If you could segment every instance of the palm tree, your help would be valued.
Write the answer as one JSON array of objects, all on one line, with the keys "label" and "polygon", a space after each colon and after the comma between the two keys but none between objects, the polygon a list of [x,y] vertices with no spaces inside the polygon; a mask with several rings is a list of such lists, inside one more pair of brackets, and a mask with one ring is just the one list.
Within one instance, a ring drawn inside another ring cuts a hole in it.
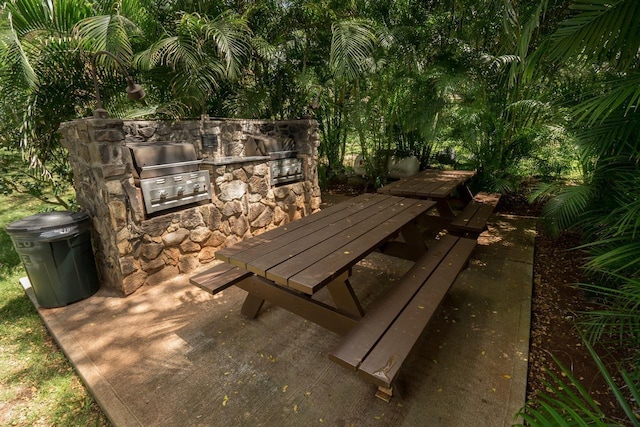
[{"label": "palm tree", "polygon": [[2,99],[2,145],[9,150],[21,150],[23,162],[16,165],[14,156],[10,162],[3,164],[3,168],[10,173],[1,177],[13,190],[27,192],[38,197],[47,198],[42,185],[47,182],[53,191],[53,202],[69,206],[63,195],[69,172],[65,154],[58,144],[56,132],[61,121],[77,117],[76,107],[86,105],[91,95],[91,81],[84,67],[85,63],[78,39],[74,35],[74,26],[93,12],[86,2],[78,0],[61,0],[48,2],[35,0],[22,0],[13,2],[5,2],[0,11],[0,95]]},{"label": "palm tree", "polygon": [[[567,63],[579,64],[596,70],[597,74],[607,78],[596,82],[586,94],[583,88],[571,110],[580,144],[585,179],[582,185],[564,188],[548,206],[547,214],[560,228],[571,226],[583,232],[593,256],[587,265],[597,283],[582,286],[605,300],[605,309],[587,314],[583,325],[590,334],[585,338],[592,342],[601,339],[605,334],[617,338],[619,344],[627,347],[636,356],[630,363],[631,371],[620,368],[628,392],[624,395],[614,383],[609,385],[626,414],[630,425],[639,426],[637,402],[640,395],[640,374],[637,369],[640,358],[640,332],[638,279],[640,255],[638,232],[640,213],[640,169],[638,165],[640,158],[640,112],[636,107],[640,94],[640,72],[638,66],[640,43],[640,34],[637,30],[640,19],[640,4],[635,0],[574,0],[571,4],[572,16],[563,22],[544,48],[544,53],[560,67]],[[541,409],[534,409],[535,401],[523,411],[530,425],[545,425],[545,419],[604,426],[606,421],[597,408],[583,406],[589,398],[574,399],[571,394],[576,387],[575,381],[570,387],[555,387],[551,396],[542,394],[537,401]],[[600,365],[603,375],[610,380],[610,373]],[[594,361],[599,359],[593,350]]]},{"label": "palm tree", "polygon": [[186,114],[207,114],[207,103],[224,81],[239,79],[250,54],[250,46],[249,42],[250,32],[245,19],[233,12],[228,11],[213,17],[191,13],[176,13],[176,18],[170,28],[166,27],[163,34],[145,50],[136,55],[134,64],[142,70],[150,70],[158,68],[171,75],[169,84],[172,101],[181,103],[187,107]]}]

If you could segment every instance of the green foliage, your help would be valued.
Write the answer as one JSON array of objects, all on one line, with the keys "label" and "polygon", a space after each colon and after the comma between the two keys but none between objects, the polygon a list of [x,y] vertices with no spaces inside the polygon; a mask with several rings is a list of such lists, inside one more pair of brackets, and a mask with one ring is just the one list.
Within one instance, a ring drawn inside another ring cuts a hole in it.
[{"label": "green foliage", "polygon": [[[615,420],[607,418],[599,406],[582,385],[573,375],[570,369],[564,366],[554,357],[554,361],[561,369],[562,377],[551,372],[547,372],[549,378],[545,383],[546,391],[538,391],[535,398],[515,416],[520,416],[527,425],[532,427],[563,426],[620,426],[627,425]],[[591,345],[585,341],[587,347],[601,374],[611,389],[617,401],[627,416],[626,422],[632,426],[640,426],[640,420],[627,401],[625,396],[614,380],[611,374]],[[624,369],[620,369],[619,373],[623,379],[628,393],[637,401],[640,394],[640,387],[630,379],[629,375]]]},{"label": "green foliage", "polygon": [[[65,155],[58,142],[57,130],[60,122],[76,117],[78,107],[86,104],[90,79],[85,74],[85,61],[73,32],[74,26],[92,11],[84,2],[72,1],[45,2],[30,0],[6,2],[1,10],[0,47],[0,143],[4,149],[1,168],[8,174],[1,178],[3,191],[20,191],[40,197],[45,193],[52,193],[56,201],[64,206],[70,205],[58,196],[68,190],[70,174]],[[22,156],[13,155],[19,149]]]},{"label": "green foliage", "polygon": [[[320,150],[327,163],[329,177],[341,174],[346,141],[356,135],[378,182],[383,183],[388,153],[418,156],[423,168],[431,165],[439,147],[444,147],[461,96],[466,107],[472,106],[479,114],[475,124],[479,140],[470,141],[471,167],[481,166],[491,180],[510,180],[521,171],[504,168],[517,163],[520,151],[542,147],[541,136],[547,128],[528,126],[516,135],[521,123],[512,117],[539,117],[547,103],[524,102],[515,95],[485,116],[499,96],[500,80],[507,79],[513,89],[525,73],[519,68],[533,43],[544,6],[519,9],[501,1],[447,5],[434,3],[297,1],[283,3],[271,0],[233,4],[221,2],[154,2],[147,0],[54,1],[18,0],[6,3],[3,12],[7,17],[0,69],[7,76],[0,88],[13,100],[18,97],[25,102],[5,106],[3,114],[12,118],[11,128],[21,129],[21,148],[30,164],[39,166],[45,177],[55,168],[47,156],[58,144],[53,134],[60,121],[90,115],[94,95],[87,67],[93,52],[104,49],[121,58],[127,67],[136,68],[136,77],[147,89],[146,107],[136,108],[120,95],[122,77],[109,57],[99,57],[98,77],[106,108],[113,117],[168,116],[172,118],[201,115],[259,117],[284,119],[311,115],[319,120],[322,142]],[[492,75],[474,71],[484,53],[506,62]],[[508,18],[502,26],[495,17],[498,13]],[[503,44],[511,46],[510,54],[503,54]],[[48,129],[38,128],[37,123],[47,123]],[[484,95],[496,92],[494,99]],[[521,15],[528,17],[520,24]]]},{"label": "green foliage", "polygon": [[[583,313],[581,324],[591,342],[612,341],[627,349],[632,359],[627,370],[618,369],[625,384],[624,392],[620,390],[598,356],[587,342],[588,348],[626,416],[628,425],[640,425],[637,406],[640,387],[640,319],[639,315],[640,295],[638,283],[640,254],[638,235],[640,223],[640,181],[638,136],[640,117],[635,106],[639,97],[637,60],[640,37],[636,29],[640,13],[640,4],[633,0],[574,0],[571,6],[575,13],[563,21],[542,52],[559,65],[572,64],[582,72],[590,68],[597,78],[583,79],[581,85],[568,84],[565,96],[574,95],[575,101],[569,107],[569,116],[576,132],[584,180],[578,185],[542,190],[556,195],[547,204],[545,217],[559,228],[571,227],[582,232],[590,257],[585,266],[593,283],[579,285],[602,303],[602,309]],[[582,407],[580,401],[565,398],[569,393],[559,386],[552,397],[543,396],[553,404],[545,407],[544,413],[562,421],[566,425],[608,425],[597,411],[577,411],[574,416],[566,417],[567,411]],[[537,402],[532,402],[523,413],[532,425],[544,425],[544,419],[531,415]],[[562,407],[553,402],[565,402]]]},{"label": "green foliage", "polygon": [[226,12],[213,19],[193,13],[185,13],[180,15],[173,32],[165,34],[147,49],[137,55],[133,64],[144,70],[150,70],[157,67],[172,70],[170,85],[173,102],[178,101],[189,107],[191,114],[203,113],[206,111],[205,100],[219,88],[221,80],[228,78],[237,78],[241,72],[243,60],[247,56],[249,48],[248,38],[249,30],[244,19],[231,12]]}]

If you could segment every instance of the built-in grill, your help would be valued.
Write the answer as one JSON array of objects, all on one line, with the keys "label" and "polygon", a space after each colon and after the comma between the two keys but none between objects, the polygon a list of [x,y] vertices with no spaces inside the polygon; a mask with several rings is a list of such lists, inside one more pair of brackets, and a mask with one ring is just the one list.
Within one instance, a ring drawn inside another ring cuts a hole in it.
[{"label": "built-in grill", "polygon": [[141,188],[146,211],[149,214],[159,211],[189,204],[204,200],[211,200],[212,195],[209,174],[208,170],[199,170],[199,165],[202,161],[197,158],[195,148],[192,144],[170,143],[149,143],[147,144],[128,144],[133,160],[135,183]]},{"label": "built-in grill", "polygon": [[254,135],[253,138],[256,144],[256,150],[261,154],[269,157],[270,172],[271,178],[271,185],[300,181],[304,178],[303,169],[303,159],[297,157],[297,153],[293,139],[289,138],[282,140],[277,138]]}]

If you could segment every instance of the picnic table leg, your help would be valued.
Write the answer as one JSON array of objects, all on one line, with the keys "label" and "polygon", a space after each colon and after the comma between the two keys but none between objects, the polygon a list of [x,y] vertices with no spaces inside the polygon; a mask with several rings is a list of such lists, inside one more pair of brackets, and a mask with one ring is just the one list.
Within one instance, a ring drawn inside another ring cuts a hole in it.
[{"label": "picnic table leg", "polygon": [[440,216],[447,219],[451,219],[455,218],[455,215],[450,206],[447,199],[437,199],[436,202],[436,208]]},{"label": "picnic table leg", "polygon": [[261,308],[265,301],[265,300],[251,293],[248,293],[242,306],[241,313],[251,319],[256,318]]},{"label": "picnic table leg", "polygon": [[428,250],[427,249],[424,239],[424,234],[420,229],[417,222],[412,222],[405,225],[400,231],[401,239],[397,239],[383,243],[378,249],[383,254],[392,256],[408,260],[415,261]]},{"label": "picnic table leg", "polygon": [[362,318],[365,314],[351,286],[347,274],[347,278],[343,274],[340,278],[336,279],[326,286],[329,291],[335,304],[336,308],[347,313],[354,315],[358,318]]},{"label": "picnic table leg", "polygon": [[457,191],[460,197],[465,204],[465,205],[469,203],[473,200],[473,194],[469,188],[466,184],[461,184],[457,189]]},{"label": "picnic table leg", "polygon": [[409,223],[402,228],[400,233],[402,236],[406,244],[407,255],[406,259],[416,260],[426,252],[427,250],[422,234],[419,229],[416,223]]}]

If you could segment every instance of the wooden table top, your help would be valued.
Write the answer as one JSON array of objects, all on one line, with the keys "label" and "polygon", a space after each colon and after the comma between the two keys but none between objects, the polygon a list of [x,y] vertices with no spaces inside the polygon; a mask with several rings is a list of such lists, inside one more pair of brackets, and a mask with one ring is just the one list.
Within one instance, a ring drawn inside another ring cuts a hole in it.
[{"label": "wooden table top", "polygon": [[217,251],[216,258],[248,270],[277,284],[311,295],[347,271],[360,260],[387,241],[395,237],[400,230],[434,207],[436,202],[378,194],[365,194],[332,206],[319,212]]},{"label": "wooden table top", "polygon": [[447,171],[431,169],[427,169],[408,177],[399,180],[384,186],[378,189],[378,194],[387,194],[404,197],[413,197],[425,199],[444,199],[450,197],[452,192],[458,187],[476,175],[476,171]]}]

